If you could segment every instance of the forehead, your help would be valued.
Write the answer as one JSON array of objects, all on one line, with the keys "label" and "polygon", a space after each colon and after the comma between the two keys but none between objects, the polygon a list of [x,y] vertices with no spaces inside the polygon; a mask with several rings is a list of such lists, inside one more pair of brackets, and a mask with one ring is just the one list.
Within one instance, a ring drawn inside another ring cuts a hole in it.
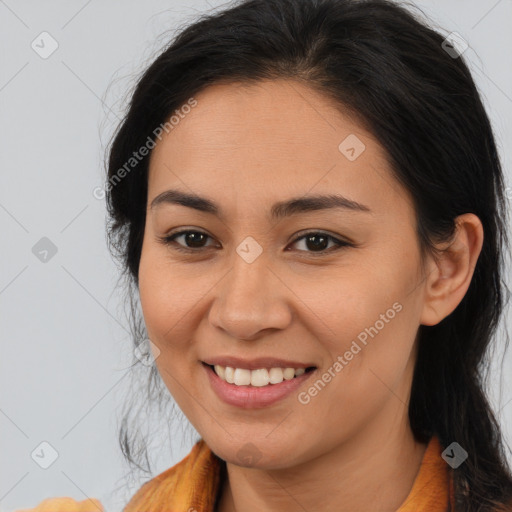
[{"label": "forehead", "polygon": [[[361,138],[373,137],[348,118],[342,115],[332,102],[308,86],[294,81],[284,80],[268,80],[251,84],[236,83],[211,85],[194,97],[198,104],[179,119],[160,146],[174,147],[184,144],[191,149],[197,148],[204,151],[203,155],[213,158],[220,153],[252,152],[260,157],[276,157],[288,148],[289,153],[300,152],[294,160],[300,161],[303,154],[308,154],[308,159],[328,155],[339,157],[338,144],[349,134],[358,132]],[[197,156],[190,152],[186,156]]]},{"label": "forehead", "polygon": [[[364,203],[373,203],[377,210],[392,207],[399,199],[406,200],[404,191],[392,176],[385,152],[374,137],[327,98],[303,83],[286,80],[270,80],[248,85],[239,83],[211,85],[193,98],[198,104],[180,116],[178,123],[158,141],[150,160],[148,200],[172,185],[184,186],[197,193],[224,194],[230,189],[245,199],[259,194],[265,200],[270,194],[277,198],[311,192],[324,193],[336,190]],[[346,155],[347,144],[355,148],[357,159],[349,159]]]}]

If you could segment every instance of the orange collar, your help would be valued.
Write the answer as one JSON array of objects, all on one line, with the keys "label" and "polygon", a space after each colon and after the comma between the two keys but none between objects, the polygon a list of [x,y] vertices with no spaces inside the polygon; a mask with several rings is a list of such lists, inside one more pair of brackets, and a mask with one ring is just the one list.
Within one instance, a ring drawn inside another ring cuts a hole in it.
[{"label": "orange collar", "polygon": [[441,456],[443,450],[437,437],[434,436],[430,439],[423,457],[421,465],[411,490],[408,496],[396,512],[417,512],[421,511],[444,512],[450,511],[454,509],[454,504],[452,482],[448,466]]}]

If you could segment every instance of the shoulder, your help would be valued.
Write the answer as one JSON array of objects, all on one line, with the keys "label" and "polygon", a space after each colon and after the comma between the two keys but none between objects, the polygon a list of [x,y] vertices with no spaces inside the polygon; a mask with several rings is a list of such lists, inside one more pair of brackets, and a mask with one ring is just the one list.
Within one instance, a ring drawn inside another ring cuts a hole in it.
[{"label": "shoulder", "polygon": [[163,504],[171,510],[186,510],[195,508],[199,510],[210,510],[218,488],[220,470],[220,461],[207,446],[204,440],[200,439],[193,447],[190,453],[183,459],[172,467],[161,473],[144,484],[135,494],[125,508],[123,512],[154,512],[161,511]]},{"label": "shoulder", "polygon": [[80,501],[77,501],[72,498],[66,497],[58,497],[56,498],[48,498],[39,503],[35,508],[25,509],[19,509],[14,512],[104,512],[104,508],[98,499],[92,498]]}]

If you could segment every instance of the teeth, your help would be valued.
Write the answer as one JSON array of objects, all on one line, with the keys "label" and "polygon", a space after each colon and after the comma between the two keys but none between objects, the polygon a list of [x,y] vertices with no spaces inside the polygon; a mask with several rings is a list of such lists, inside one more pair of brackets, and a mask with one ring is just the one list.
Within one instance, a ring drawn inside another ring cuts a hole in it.
[{"label": "teeth", "polygon": [[305,368],[277,368],[251,370],[239,368],[225,367],[215,364],[214,369],[215,373],[223,380],[229,383],[239,386],[249,385],[257,387],[267,386],[269,384],[278,384],[286,380],[290,380],[305,373]]},{"label": "teeth", "polygon": [[225,380],[229,383],[234,383],[234,368],[230,367],[226,367],[225,370]]},{"label": "teeth", "polygon": [[236,368],[235,370],[234,368],[234,377],[233,379],[235,384],[238,386],[251,384],[251,373],[249,370]]},{"label": "teeth", "polygon": [[215,365],[214,367],[215,371],[219,377],[220,377],[224,380],[226,380],[225,375],[225,367],[219,366],[221,365]]},{"label": "teeth", "polygon": [[285,380],[290,380],[294,378],[295,374],[295,370],[292,368],[285,368],[283,372],[283,376]]},{"label": "teeth", "polygon": [[[259,387],[265,386],[269,384],[269,372],[265,369],[258,369],[250,372],[251,376],[250,381],[251,385]],[[248,372],[250,370],[243,370]]]},{"label": "teeth", "polygon": [[283,370],[280,368],[271,368],[269,372],[269,380],[271,384],[275,384],[279,383],[283,381]]}]

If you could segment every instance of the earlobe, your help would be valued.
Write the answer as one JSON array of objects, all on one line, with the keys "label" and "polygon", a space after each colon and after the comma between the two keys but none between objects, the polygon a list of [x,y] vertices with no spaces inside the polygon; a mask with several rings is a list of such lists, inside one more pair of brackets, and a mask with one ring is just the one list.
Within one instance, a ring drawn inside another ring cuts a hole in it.
[{"label": "earlobe", "polygon": [[483,245],[483,228],[480,220],[476,215],[469,213],[457,217],[454,237],[450,243],[439,246],[440,252],[439,256],[431,259],[429,272],[426,279],[424,288],[425,292],[423,310],[419,321],[423,325],[436,325],[453,312],[464,297],[470,285],[474,272],[475,267]]}]

